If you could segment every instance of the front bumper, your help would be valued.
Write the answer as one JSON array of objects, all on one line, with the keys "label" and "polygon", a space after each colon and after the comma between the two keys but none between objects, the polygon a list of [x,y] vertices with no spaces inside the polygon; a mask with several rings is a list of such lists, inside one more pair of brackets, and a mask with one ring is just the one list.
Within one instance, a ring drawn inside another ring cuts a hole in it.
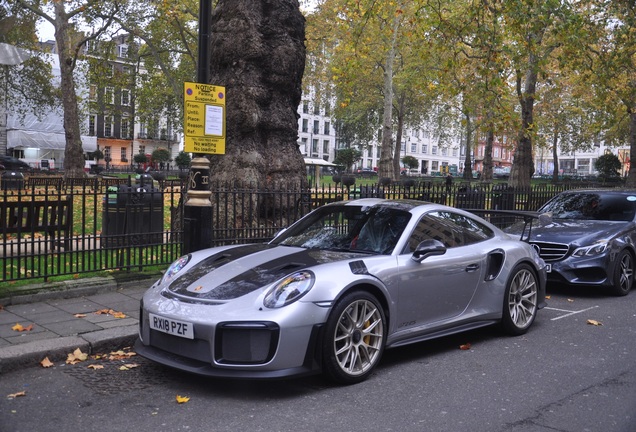
[{"label": "front bumper", "polygon": [[[298,302],[280,309],[269,309],[255,307],[252,301],[220,305],[182,303],[176,300],[162,297],[160,293],[151,291],[144,296],[141,307],[139,325],[139,338],[134,347],[139,355],[164,365],[189,372],[213,377],[263,379],[308,375],[320,372],[321,360],[320,356],[323,324],[327,317],[328,308],[318,306],[310,302]],[[184,337],[151,327],[149,319],[158,317],[175,322],[186,323],[194,329],[191,337]]]},{"label": "front bumper", "polygon": [[614,273],[615,261],[610,259],[609,253],[589,258],[583,258],[568,256],[565,260],[559,261],[551,262],[551,271],[547,273],[548,282],[557,283],[562,283],[571,285],[590,286],[611,286],[613,282],[611,275]]}]

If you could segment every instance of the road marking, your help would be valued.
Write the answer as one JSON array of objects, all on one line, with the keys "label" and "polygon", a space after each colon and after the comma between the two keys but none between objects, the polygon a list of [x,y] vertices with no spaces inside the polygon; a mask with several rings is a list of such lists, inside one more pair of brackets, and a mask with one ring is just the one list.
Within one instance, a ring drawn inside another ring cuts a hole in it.
[{"label": "road marking", "polygon": [[564,315],[562,315],[551,319],[552,321],[568,317],[577,314],[585,312],[599,307],[598,305],[582,310],[574,311],[555,308],[547,307],[543,308],[547,310],[552,310],[560,312],[568,312]]}]

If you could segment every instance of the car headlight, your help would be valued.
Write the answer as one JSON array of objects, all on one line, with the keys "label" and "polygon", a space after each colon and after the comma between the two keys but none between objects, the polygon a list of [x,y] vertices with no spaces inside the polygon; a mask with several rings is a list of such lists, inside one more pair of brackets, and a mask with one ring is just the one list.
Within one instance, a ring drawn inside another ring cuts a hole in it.
[{"label": "car headlight", "polygon": [[299,299],[307,293],[313,286],[315,279],[314,273],[307,271],[300,271],[287,276],[274,285],[265,296],[264,301],[264,306],[270,308],[279,308],[287,305]]},{"label": "car headlight", "polygon": [[172,263],[165,272],[161,280],[161,284],[166,283],[174,279],[177,274],[187,265],[191,258],[190,254],[181,257]]},{"label": "car headlight", "polygon": [[580,257],[593,256],[601,254],[606,250],[608,246],[607,242],[598,243],[590,246],[577,248],[573,253],[573,256]]}]

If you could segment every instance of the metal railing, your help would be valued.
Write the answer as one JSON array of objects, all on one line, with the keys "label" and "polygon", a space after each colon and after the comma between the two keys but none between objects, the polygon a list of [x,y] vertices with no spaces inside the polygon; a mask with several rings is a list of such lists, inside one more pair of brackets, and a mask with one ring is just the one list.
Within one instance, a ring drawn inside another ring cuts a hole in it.
[{"label": "metal railing", "polygon": [[[139,183],[133,178],[96,178],[68,179],[33,176],[0,183],[0,209],[8,209],[2,218],[0,254],[1,282],[31,279],[49,279],[54,276],[71,275],[108,270],[139,271],[149,267],[165,267],[181,255],[183,243],[183,201],[186,190],[184,180],[167,180]],[[460,208],[521,211],[536,210],[553,195],[571,187],[567,185],[548,185],[516,190],[503,185],[456,183],[447,187],[442,181],[403,182],[386,185],[375,184],[366,186],[332,184],[310,189],[288,184],[272,188],[262,188],[257,185],[236,183],[212,184],[213,217],[212,246],[269,241],[281,229],[288,226],[313,209],[330,202],[368,197],[430,201]],[[54,208],[62,200],[72,202],[70,237],[68,227],[51,218],[53,214],[39,215],[45,226],[33,222],[35,215],[18,222],[17,207],[27,212],[32,208]],[[28,205],[31,201],[45,201],[52,206]],[[17,206],[1,206],[6,202],[18,202]]]}]

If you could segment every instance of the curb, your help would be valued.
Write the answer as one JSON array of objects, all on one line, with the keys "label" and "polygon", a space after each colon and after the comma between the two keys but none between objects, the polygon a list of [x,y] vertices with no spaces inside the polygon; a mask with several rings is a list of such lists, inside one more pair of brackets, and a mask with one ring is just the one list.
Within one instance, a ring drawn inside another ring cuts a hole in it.
[{"label": "curb", "polygon": [[[69,336],[61,336],[57,338],[37,340],[0,348],[0,374],[26,367],[37,366],[46,356],[53,363],[64,361],[68,355],[78,348],[83,352],[90,355],[114,350],[133,345],[138,335],[138,319],[131,319],[131,324]],[[128,288],[150,287],[160,275],[146,275],[124,278],[106,277],[90,278],[70,281],[31,285],[15,291],[9,296],[0,299],[0,303],[4,305],[16,305],[87,296],[115,291]]]}]

